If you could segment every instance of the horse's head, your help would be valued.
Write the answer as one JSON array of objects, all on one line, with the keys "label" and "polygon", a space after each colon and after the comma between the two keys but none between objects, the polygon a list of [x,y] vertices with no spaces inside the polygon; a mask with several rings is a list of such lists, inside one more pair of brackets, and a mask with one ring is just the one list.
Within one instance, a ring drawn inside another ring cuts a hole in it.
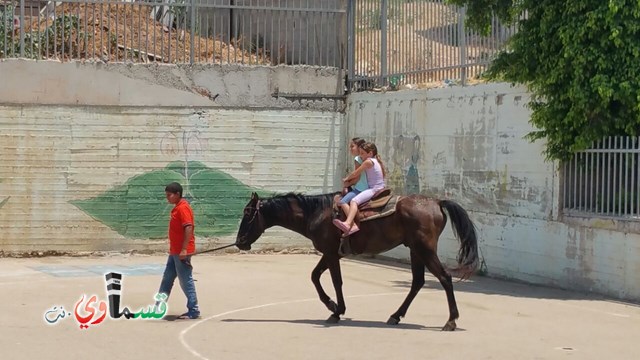
[{"label": "horse's head", "polygon": [[251,195],[251,199],[244,209],[244,213],[238,232],[236,240],[236,246],[241,250],[250,250],[253,243],[261,236],[265,229],[263,216],[260,210],[261,201],[255,192]]}]

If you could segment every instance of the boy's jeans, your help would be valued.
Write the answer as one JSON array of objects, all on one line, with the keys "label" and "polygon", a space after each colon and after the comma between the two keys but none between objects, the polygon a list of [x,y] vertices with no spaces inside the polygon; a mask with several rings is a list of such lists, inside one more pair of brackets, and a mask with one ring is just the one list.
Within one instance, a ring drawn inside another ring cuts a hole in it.
[{"label": "boy's jeans", "polygon": [[169,255],[161,283],[159,293],[163,293],[169,296],[171,292],[176,277],[178,277],[181,287],[187,299],[188,316],[200,316],[194,281],[192,275],[191,256],[187,256],[184,260],[180,260],[178,255]]}]

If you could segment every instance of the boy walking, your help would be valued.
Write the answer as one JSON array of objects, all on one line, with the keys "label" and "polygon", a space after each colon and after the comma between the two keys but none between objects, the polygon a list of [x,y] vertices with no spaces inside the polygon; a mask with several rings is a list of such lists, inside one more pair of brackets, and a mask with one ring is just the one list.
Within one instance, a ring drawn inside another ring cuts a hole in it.
[{"label": "boy walking", "polygon": [[175,206],[172,210],[169,225],[169,255],[160,286],[159,293],[163,293],[169,296],[177,276],[181,287],[187,299],[187,312],[178,317],[180,319],[198,319],[200,315],[194,281],[192,275],[191,255],[195,253],[194,220],[193,212],[188,202],[182,197],[183,189],[179,183],[173,182],[166,186],[165,190],[167,201]]}]

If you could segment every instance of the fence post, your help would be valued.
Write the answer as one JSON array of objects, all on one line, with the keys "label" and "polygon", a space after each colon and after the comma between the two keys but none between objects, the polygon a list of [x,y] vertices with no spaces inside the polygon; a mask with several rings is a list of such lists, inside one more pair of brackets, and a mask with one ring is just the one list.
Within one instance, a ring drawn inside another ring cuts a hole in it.
[{"label": "fence post", "polygon": [[458,11],[459,16],[458,23],[458,43],[460,51],[461,80],[462,86],[465,86],[467,82],[467,73],[466,60],[467,56],[466,41],[466,29],[465,25],[466,11],[466,5]]},{"label": "fence post", "polygon": [[195,1],[197,0],[191,0],[190,13],[190,64],[194,64],[195,60],[194,50],[195,48],[194,44],[195,40],[195,22],[196,24],[195,18],[196,20]]},{"label": "fence post", "polygon": [[383,86],[386,84],[387,70],[387,18],[388,14],[387,10],[388,4],[388,0],[382,0],[381,3],[382,8],[381,11],[381,52],[380,56],[381,58],[380,65],[381,63],[380,82],[379,86]]},{"label": "fence post", "polygon": [[356,5],[355,7],[356,0],[348,0],[347,7],[347,65],[348,77],[347,86],[349,87],[348,91],[352,90],[351,89],[351,82],[353,81],[355,74],[355,13]]},{"label": "fence post", "polygon": [[[24,33],[25,25],[25,0],[20,0],[20,29],[19,27],[20,35],[20,57],[24,59],[24,49],[25,37]],[[13,21],[13,13],[11,17],[12,19],[12,23]]]}]

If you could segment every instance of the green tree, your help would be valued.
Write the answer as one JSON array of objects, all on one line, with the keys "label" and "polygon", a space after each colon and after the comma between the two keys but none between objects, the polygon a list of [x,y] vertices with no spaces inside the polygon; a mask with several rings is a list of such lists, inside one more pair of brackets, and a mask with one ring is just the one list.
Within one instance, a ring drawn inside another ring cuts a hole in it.
[{"label": "green tree", "polygon": [[525,84],[533,95],[530,104],[532,111],[531,123],[538,129],[528,135],[529,140],[545,139],[547,143],[545,154],[548,159],[566,159],[575,152],[589,147],[592,142],[606,136],[625,135],[640,136],[640,0],[447,0],[454,4],[467,7],[466,24],[484,33],[490,30],[492,13],[505,23],[517,25],[517,34],[510,39],[505,50],[496,56],[486,73],[488,79]]}]

